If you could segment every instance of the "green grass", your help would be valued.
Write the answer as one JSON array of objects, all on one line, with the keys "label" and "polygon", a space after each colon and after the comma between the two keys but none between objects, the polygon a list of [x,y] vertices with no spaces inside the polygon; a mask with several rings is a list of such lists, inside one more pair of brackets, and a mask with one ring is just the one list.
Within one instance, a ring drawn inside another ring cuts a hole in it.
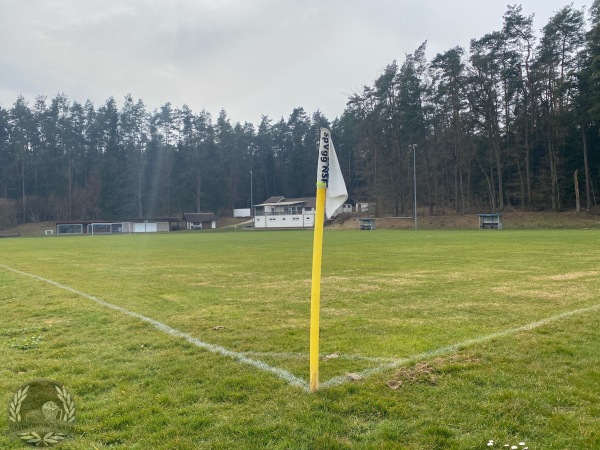
[{"label": "green grass", "polygon": [[[489,439],[497,441],[495,448],[524,441],[532,449],[600,449],[600,308],[593,308],[533,328],[515,331],[528,324],[600,304],[600,233],[595,230],[509,231],[376,231],[325,231],[322,287],[321,355],[338,354],[321,362],[321,382],[344,378],[348,372],[373,375],[324,388],[313,396],[268,372],[207,351],[156,329],[148,323],[102,306],[78,294],[0,267],[0,391],[6,406],[19,385],[36,378],[51,378],[64,384],[74,395],[78,408],[75,436],[63,448],[317,448],[484,449]],[[201,340],[262,361],[307,381],[312,232],[288,231],[0,239],[0,264],[47,279],[161,322]],[[7,436],[0,436],[0,448],[19,447]],[[384,370],[381,366],[403,359],[410,362]],[[0,429],[8,428],[8,416],[0,414]],[[447,346],[473,341],[477,342],[447,350]]]}]

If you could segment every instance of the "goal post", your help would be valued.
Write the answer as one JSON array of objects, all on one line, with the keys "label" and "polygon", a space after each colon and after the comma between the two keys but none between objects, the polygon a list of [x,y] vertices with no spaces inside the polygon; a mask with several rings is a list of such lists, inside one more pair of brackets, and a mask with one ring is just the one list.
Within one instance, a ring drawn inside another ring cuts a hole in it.
[{"label": "goal post", "polygon": [[88,226],[88,234],[94,235],[103,234],[111,234],[112,228],[110,223],[93,223],[89,225]]},{"label": "goal post", "polygon": [[95,223],[89,224],[87,230],[88,234],[92,235],[109,234],[118,234],[129,233],[133,232],[133,224],[130,222],[117,222],[113,223]]}]

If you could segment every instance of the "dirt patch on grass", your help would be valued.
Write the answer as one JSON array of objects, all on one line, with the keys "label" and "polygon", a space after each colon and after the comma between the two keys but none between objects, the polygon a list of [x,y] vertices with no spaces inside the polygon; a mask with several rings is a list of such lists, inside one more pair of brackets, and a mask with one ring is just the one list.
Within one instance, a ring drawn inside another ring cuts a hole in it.
[{"label": "dirt patch on grass", "polygon": [[588,271],[586,272],[577,272],[561,274],[534,278],[534,279],[543,281],[546,280],[555,281],[570,280],[582,278],[587,277],[597,276],[599,271]]},{"label": "dirt patch on grass", "polygon": [[233,228],[238,227],[251,226],[252,222],[250,218],[244,218],[222,217],[217,218],[217,228]]},{"label": "dirt patch on grass", "polygon": [[443,357],[437,358],[430,362],[419,362],[410,367],[401,367],[396,373],[393,379],[387,381],[387,385],[392,389],[399,389],[403,384],[416,383],[420,383],[432,385],[437,384],[440,376],[447,373],[467,368],[480,363],[480,359],[473,356],[461,354],[455,354],[447,357]]}]

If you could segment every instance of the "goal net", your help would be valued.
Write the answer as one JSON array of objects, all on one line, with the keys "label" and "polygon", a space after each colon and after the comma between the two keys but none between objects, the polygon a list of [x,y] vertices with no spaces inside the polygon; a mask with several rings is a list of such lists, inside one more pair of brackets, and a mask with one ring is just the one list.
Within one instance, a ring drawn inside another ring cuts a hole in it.
[{"label": "goal net", "polygon": [[88,225],[87,229],[87,233],[92,235],[107,234],[114,234],[131,233],[133,230],[133,224],[129,222],[120,222],[116,223],[93,223]]}]

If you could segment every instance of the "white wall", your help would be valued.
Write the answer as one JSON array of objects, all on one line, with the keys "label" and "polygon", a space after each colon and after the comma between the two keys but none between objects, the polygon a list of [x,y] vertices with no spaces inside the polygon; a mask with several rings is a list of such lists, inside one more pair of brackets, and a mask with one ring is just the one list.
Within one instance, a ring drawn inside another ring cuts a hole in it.
[{"label": "white wall", "polygon": [[254,227],[263,229],[265,228],[269,229],[270,228],[276,229],[277,228],[314,228],[314,214],[295,214],[293,215],[258,216],[254,217]]},{"label": "white wall", "polygon": [[251,212],[250,208],[244,208],[242,209],[234,209],[233,213],[233,217],[236,218],[250,217],[251,216]]},{"label": "white wall", "polygon": [[146,222],[144,223],[135,223],[133,231],[136,233],[151,232],[159,232],[157,231],[165,232],[169,232],[169,222]]}]

